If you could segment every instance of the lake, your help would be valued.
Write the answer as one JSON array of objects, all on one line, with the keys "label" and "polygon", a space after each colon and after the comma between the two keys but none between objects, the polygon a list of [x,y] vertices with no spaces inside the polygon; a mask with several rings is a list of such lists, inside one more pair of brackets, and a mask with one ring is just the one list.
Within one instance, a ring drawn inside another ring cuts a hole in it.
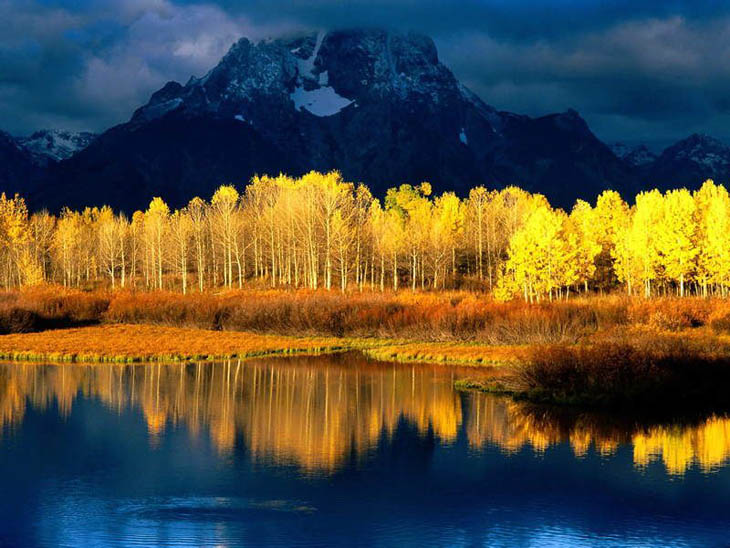
[{"label": "lake", "polygon": [[329,546],[730,546],[730,418],[706,415],[680,421],[658,422],[532,406],[493,395],[453,390],[454,380],[480,373],[440,366],[376,363],[354,354],[329,356],[165,365],[60,365],[0,364],[0,546]]}]

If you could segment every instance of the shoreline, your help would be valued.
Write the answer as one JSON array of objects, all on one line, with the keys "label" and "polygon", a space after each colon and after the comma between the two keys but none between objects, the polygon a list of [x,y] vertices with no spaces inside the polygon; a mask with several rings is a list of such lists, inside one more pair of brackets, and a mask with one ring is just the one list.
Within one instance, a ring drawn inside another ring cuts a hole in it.
[{"label": "shoreline", "polygon": [[0,361],[15,362],[94,363],[169,363],[267,357],[317,355],[357,351],[377,361],[442,364],[458,366],[489,367],[507,366],[518,363],[525,347],[514,348],[474,343],[437,343],[378,338],[325,337],[321,336],[305,337],[264,334],[241,331],[216,331],[197,328],[163,326],[140,324],[102,324],[89,326],[0,335]]},{"label": "shoreline", "polygon": [[581,407],[626,408],[710,405],[730,409],[730,396],[726,396],[723,387],[730,386],[730,337],[701,329],[662,333],[638,328],[608,337],[592,337],[581,342],[546,345],[537,343],[505,345],[462,341],[435,342],[379,337],[294,336],[230,330],[212,330],[196,327],[178,327],[147,324],[102,323],[87,326],[0,335],[0,361],[11,362],[105,364],[183,363],[271,357],[313,356],[357,351],[376,362],[396,362],[473,368],[475,377],[465,376],[455,388],[492,392],[531,402]]}]

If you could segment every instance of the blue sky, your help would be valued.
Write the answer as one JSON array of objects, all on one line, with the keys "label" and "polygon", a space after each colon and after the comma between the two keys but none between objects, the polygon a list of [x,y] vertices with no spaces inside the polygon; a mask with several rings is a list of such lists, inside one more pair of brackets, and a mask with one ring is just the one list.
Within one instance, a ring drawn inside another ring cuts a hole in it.
[{"label": "blue sky", "polygon": [[21,135],[43,127],[100,130],[127,120],[135,108],[168,80],[186,81],[190,75],[201,75],[210,69],[240,35],[258,39],[298,30],[360,26],[377,26],[420,31],[433,36],[442,59],[464,83],[496,108],[536,116],[575,107],[601,139],[646,142],[657,148],[697,131],[730,140],[730,3],[715,1],[603,1],[411,0],[314,0],[266,0],[205,2],[162,0],[0,0],[0,128]]}]

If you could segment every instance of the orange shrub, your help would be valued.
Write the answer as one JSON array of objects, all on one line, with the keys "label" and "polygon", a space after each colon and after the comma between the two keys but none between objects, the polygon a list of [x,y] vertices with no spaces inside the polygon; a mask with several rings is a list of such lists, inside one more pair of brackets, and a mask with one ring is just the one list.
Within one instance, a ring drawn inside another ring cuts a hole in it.
[{"label": "orange shrub", "polygon": [[706,324],[715,309],[725,302],[714,299],[668,297],[659,299],[643,300],[632,300],[629,309],[629,321],[633,324],[645,325],[659,330],[678,331],[683,329],[700,327]]},{"label": "orange shrub", "polygon": [[728,406],[726,387],[730,379],[730,347],[716,343],[710,344],[703,340],[671,336],[650,335],[605,341],[590,345],[532,347],[526,364],[519,369],[519,380],[522,390],[532,399],[555,402],[597,405],[670,406],[676,409],[684,404],[700,405],[719,404]]},{"label": "orange shrub", "polygon": [[494,302],[489,298],[461,292],[429,293],[385,293],[371,292],[342,294],[334,292],[303,290],[298,291],[244,290],[217,294],[207,293],[184,296],[166,292],[144,293],[116,293],[105,315],[106,321],[120,323],[153,323],[223,330],[239,330],[296,334],[322,334],[338,336],[370,336],[412,338],[423,340],[475,340],[498,344],[522,344],[528,342],[556,342],[572,340],[596,330],[602,315],[591,301],[560,302],[531,305],[518,302],[506,303]]},{"label": "orange shrub", "polygon": [[68,290],[58,287],[42,287],[20,292],[0,292],[0,333],[16,333],[94,323],[98,323],[109,304],[110,299],[106,292],[85,293],[75,290]]}]

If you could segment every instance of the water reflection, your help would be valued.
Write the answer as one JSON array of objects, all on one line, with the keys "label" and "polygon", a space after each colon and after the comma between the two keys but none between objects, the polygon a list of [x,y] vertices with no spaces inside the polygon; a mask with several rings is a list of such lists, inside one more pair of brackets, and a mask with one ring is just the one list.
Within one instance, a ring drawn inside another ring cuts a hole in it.
[{"label": "water reflection", "polygon": [[507,454],[527,449],[540,453],[557,444],[568,444],[578,458],[590,452],[611,456],[622,446],[632,447],[634,467],[641,468],[660,460],[669,474],[682,475],[694,466],[706,473],[725,465],[730,457],[730,419],[714,416],[683,424],[624,422],[608,416],[547,409],[479,393],[460,393],[453,390],[453,381],[462,373],[439,367],[375,364],[353,354],[326,358],[267,359],[238,362],[161,365],[76,365],[42,366],[28,364],[0,365],[0,433],[19,427],[29,406],[41,411],[55,404],[62,415],[69,416],[77,398],[95,398],[119,413],[140,409],[146,422],[151,445],[156,445],[166,429],[182,426],[194,437],[209,436],[217,450],[224,455],[241,443],[254,459],[296,465],[305,472],[332,473],[348,461],[366,458],[383,437],[391,438],[403,420],[423,435],[432,434],[447,445],[462,435],[474,450],[494,445]]}]

